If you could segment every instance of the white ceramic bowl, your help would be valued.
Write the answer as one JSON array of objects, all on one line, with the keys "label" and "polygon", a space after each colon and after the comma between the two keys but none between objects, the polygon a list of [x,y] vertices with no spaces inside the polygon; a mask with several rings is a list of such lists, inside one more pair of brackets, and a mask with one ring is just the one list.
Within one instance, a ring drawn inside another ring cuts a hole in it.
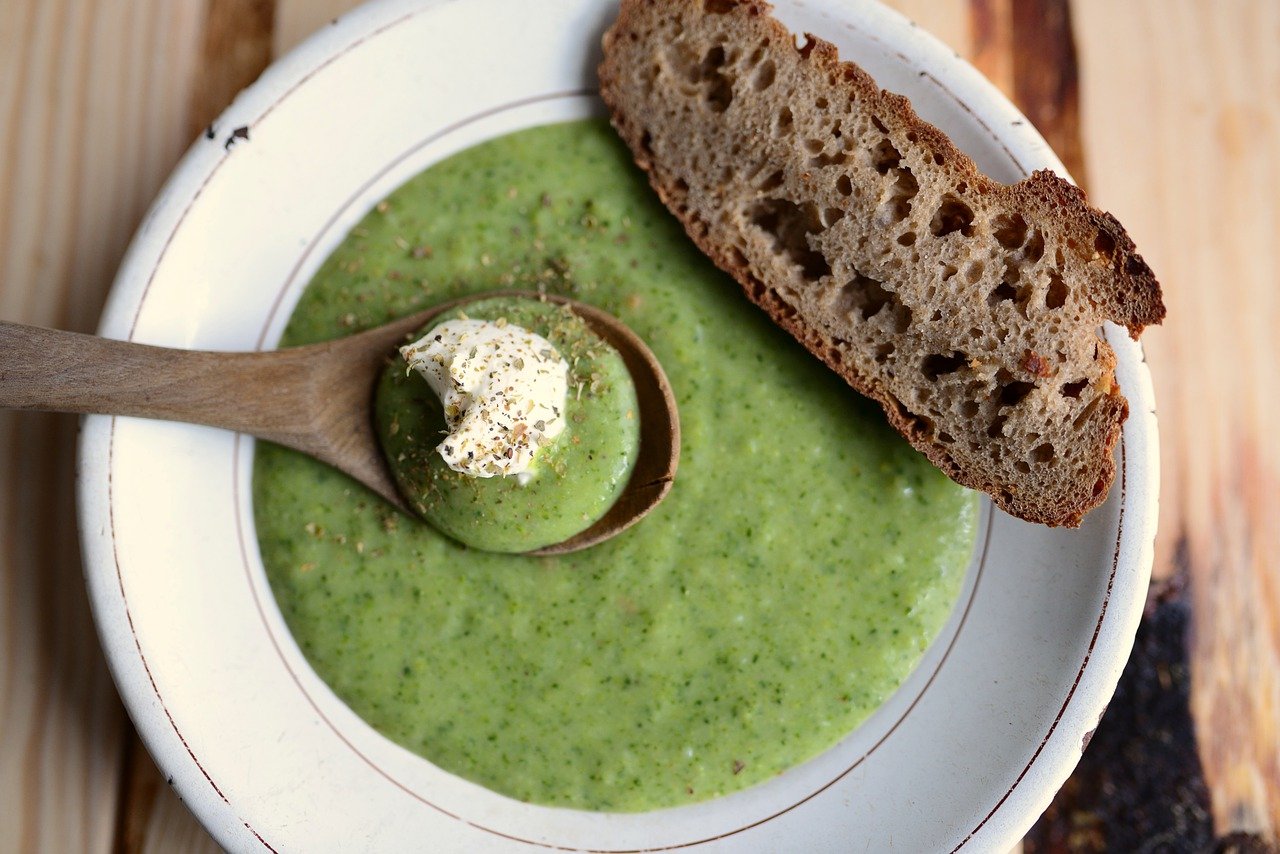
[{"label": "white ceramic bowl", "polygon": [[[1078,531],[1051,531],[990,511],[959,605],[920,667],[872,718],[824,755],[747,791],[697,805],[632,816],[589,813],[524,805],[447,774],[377,734],[331,693],[305,662],[275,607],[258,554],[249,499],[253,440],[218,430],[121,418],[88,417],[80,446],[79,507],[87,580],[101,636],[119,689],[144,741],[185,802],[223,845],[236,850],[498,850],[931,851],[1007,849],[1032,823],[1074,766],[1119,677],[1135,632],[1148,582],[1156,507],[1157,457],[1151,386],[1139,349],[1122,333],[1108,329],[1132,411],[1119,450],[1119,475],[1109,499]],[[425,166],[474,143],[514,129],[600,112],[594,93],[599,36],[615,10],[605,0],[381,0],[343,17],[276,64],[235,102],[185,158],[144,221],[118,277],[99,331],[110,337],[178,347],[253,349],[273,347],[304,284],[349,227],[380,198]],[[944,45],[873,2],[779,0],[779,15],[793,28],[821,33],[948,133],[994,178],[1013,182],[1037,167],[1063,168],[1039,136],[995,89]]]}]

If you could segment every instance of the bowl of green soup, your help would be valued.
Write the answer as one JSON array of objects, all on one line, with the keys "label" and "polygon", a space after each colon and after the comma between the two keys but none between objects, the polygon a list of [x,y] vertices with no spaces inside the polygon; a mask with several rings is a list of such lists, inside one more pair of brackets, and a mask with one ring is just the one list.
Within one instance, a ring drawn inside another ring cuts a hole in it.
[{"label": "bowl of green soup", "polygon": [[[1140,615],[1150,569],[1157,491],[1156,432],[1149,379],[1137,344],[1108,328],[1131,413],[1118,450],[1118,477],[1109,499],[1076,530],[1051,530],[1012,519],[941,475],[887,426],[881,414],[767,320],[693,245],[657,200],[606,121],[595,90],[599,37],[617,10],[601,0],[381,0],[342,18],[266,71],[190,150],[146,219],[121,268],[99,332],[154,345],[250,351],[329,340],[458,299],[513,289],[570,297],[616,315],[651,347],[678,401],[682,446],[675,488],[639,525],[575,554],[534,556],[469,549],[317,462],[245,436],[193,426],[94,416],[85,420],[79,456],[79,507],[87,580],[100,633],[121,694],[147,746],[199,820],[230,850],[520,851],[1004,850],[1023,833],[1073,768],[1119,677]],[[904,19],[873,2],[786,2],[776,12],[791,28],[823,35],[945,131],[995,179],[1014,182],[1038,167],[1065,170],[1037,134],[977,71]]]}]

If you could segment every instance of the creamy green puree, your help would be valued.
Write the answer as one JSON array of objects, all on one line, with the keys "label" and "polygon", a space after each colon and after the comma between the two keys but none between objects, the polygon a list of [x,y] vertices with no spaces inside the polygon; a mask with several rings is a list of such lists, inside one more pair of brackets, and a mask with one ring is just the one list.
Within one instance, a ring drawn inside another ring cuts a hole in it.
[{"label": "creamy green puree", "polygon": [[461,317],[479,320],[503,320],[546,338],[569,365],[569,393],[564,405],[565,429],[551,444],[535,453],[526,484],[513,477],[477,477],[453,471],[436,449],[446,428],[442,405],[425,379],[398,359],[388,365],[379,383],[375,408],[378,435],[402,494],[433,527],[472,547],[501,552],[524,552],[563,542],[601,518],[622,492],[634,466],[639,446],[638,404],[634,386],[621,356],[565,306],[507,297],[480,300],[434,318],[430,326]]},{"label": "creamy green puree", "polygon": [[421,522],[399,515],[333,469],[262,443],[255,464],[255,513],[263,558],[283,615],[313,667],[351,708],[384,734],[449,771],[521,800],[582,809],[636,811],[696,801],[750,786],[817,754],[845,736],[897,687],[941,627],[957,594],[976,532],[976,497],[947,480],[887,427],[879,412],[777,329],[697,251],[652,194],[605,123],[590,121],[530,129],[466,150],[411,180],[364,219],[324,265],[301,299],[283,339],[289,346],[345,335],[438,302],[489,290],[542,288],[593,303],[616,315],[647,341],[664,367],[678,398],[683,435],[679,472],[672,493],[642,523],[599,547],[550,559],[468,551]]}]

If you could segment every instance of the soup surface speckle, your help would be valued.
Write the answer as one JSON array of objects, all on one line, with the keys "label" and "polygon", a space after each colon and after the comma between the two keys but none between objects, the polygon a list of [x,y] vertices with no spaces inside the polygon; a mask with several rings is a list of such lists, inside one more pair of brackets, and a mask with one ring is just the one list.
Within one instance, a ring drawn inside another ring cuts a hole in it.
[{"label": "soup surface speckle", "polygon": [[949,481],[888,428],[881,415],[749,305],[736,285],[699,254],[652,193],[605,122],[585,121],[525,130],[461,152],[411,180],[368,215],[325,263],[296,308],[282,343],[296,345],[350,334],[438,302],[485,290],[541,288],[591,302],[616,315],[645,339],[664,366],[678,399],[684,439],[675,489],[641,524],[598,547],[550,559],[467,551],[423,523],[401,516],[337,472],[286,450],[259,442],[254,475],[255,522],[268,575],[285,619],[315,670],[351,708],[382,733],[447,770],[524,801],[585,809],[635,811],[705,799],[759,782],[828,748],[850,732],[900,684],[947,618],[970,557],[977,519],[976,496]]}]

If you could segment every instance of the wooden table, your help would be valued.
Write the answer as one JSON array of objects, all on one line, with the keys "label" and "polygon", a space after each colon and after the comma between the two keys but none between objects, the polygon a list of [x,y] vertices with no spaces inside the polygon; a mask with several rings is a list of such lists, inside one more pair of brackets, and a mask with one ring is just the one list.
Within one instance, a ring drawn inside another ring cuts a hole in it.
[{"label": "wooden table", "polygon": [[[1280,830],[1280,448],[1269,436],[1280,422],[1276,375],[1280,365],[1280,281],[1274,252],[1280,244],[1280,1],[1257,0],[893,0],[897,6],[960,51],[1010,94],[1045,134],[1097,203],[1123,221],[1164,285],[1170,319],[1144,337],[1160,408],[1163,489],[1155,577],[1187,576],[1194,631],[1190,648],[1191,709],[1199,741],[1164,746],[1202,763],[1215,835],[1247,831],[1274,840]],[[91,332],[126,243],[160,184],[193,138],[266,63],[355,2],[346,0],[0,0],[0,318]],[[199,851],[217,848],[168,789],[123,714],[92,625],[80,572],[73,504],[75,419],[62,415],[0,413],[0,786],[0,852]]]}]

